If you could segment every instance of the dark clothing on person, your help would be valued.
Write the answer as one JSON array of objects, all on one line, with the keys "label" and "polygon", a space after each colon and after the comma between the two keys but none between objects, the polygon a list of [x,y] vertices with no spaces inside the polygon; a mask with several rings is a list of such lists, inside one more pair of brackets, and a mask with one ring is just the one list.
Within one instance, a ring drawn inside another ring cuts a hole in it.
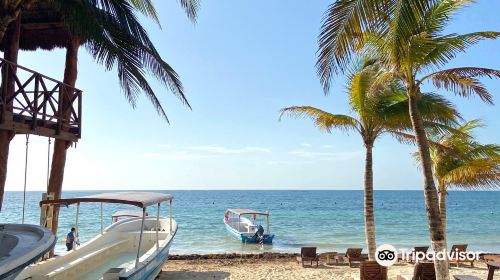
[{"label": "dark clothing on person", "polygon": [[73,248],[74,243],[75,239],[75,230],[74,232],[73,230],[68,233],[66,243],[67,251],[71,251]]}]

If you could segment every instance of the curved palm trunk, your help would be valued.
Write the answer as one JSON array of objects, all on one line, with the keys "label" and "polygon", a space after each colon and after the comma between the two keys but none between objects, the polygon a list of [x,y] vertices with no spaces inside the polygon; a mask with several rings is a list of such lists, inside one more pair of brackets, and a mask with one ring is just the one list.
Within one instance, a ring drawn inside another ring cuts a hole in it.
[{"label": "curved palm trunk", "polygon": [[[53,193],[56,200],[61,197],[67,150],[71,145],[71,142],[57,139],[55,140],[49,183],[47,190],[48,193]],[[63,82],[68,85],[74,87],[77,79],[77,67],[78,49],[80,45],[80,38],[74,35],[66,47],[66,56],[64,78]],[[54,214],[52,222],[52,230],[55,235],[57,232],[59,208],[55,206],[54,210]]]},{"label": "curved palm trunk", "polygon": [[440,213],[443,231],[445,242],[446,240],[446,223],[447,219],[446,206],[446,198],[447,196],[446,187],[444,183],[440,181],[438,181],[439,195],[439,201]]},{"label": "curved palm trunk", "polygon": [[[15,134],[11,131],[4,130],[0,130],[0,211],[2,208],[5,185],[7,176],[7,171],[8,159],[10,143]],[[5,59],[17,64],[19,47],[20,29],[20,18],[12,24],[12,27],[5,38],[7,44],[4,55]],[[2,84],[4,82],[5,98],[8,98],[14,94],[14,81],[13,77],[14,73],[9,72],[7,78],[2,80]],[[5,112],[12,112],[12,104],[6,104]]]},{"label": "curved palm trunk", "polygon": [[374,210],[373,197],[373,171],[372,156],[372,152],[373,144],[365,144],[366,152],[365,164],[364,193],[364,200],[365,234],[366,242],[368,250],[368,255],[370,260],[375,260],[376,245],[375,232]]},{"label": "curved palm trunk", "polygon": [[[432,248],[436,253],[444,251],[446,253],[447,249],[441,219],[439,205],[438,196],[433,177],[432,169],[432,165],[428,142],[424,128],[422,119],[416,105],[417,100],[417,96],[410,92],[409,97],[409,108],[410,116],[418,147],[424,178],[424,194],[430,233]],[[444,260],[435,260],[436,280],[449,280],[448,261],[446,257]]]}]

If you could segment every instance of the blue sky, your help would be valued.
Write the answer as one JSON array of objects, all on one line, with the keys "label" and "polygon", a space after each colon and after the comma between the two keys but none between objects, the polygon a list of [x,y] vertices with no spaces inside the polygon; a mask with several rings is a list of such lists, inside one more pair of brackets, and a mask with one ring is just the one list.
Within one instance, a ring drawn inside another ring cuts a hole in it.
[{"label": "blue sky", "polygon": [[[349,113],[342,77],[336,78],[330,96],[324,96],[314,69],[317,36],[322,15],[331,1],[204,1],[202,5],[197,25],[190,23],[176,1],[156,1],[161,19],[162,31],[147,20],[147,27],[161,54],[180,74],[193,110],[189,110],[163,88],[155,86],[171,121],[170,126],[158,117],[146,98],[141,98],[135,111],[130,107],[121,93],[115,71],[105,72],[102,66],[95,64],[84,48],[80,48],[78,88],[84,91],[83,137],[75,148],[69,149],[64,190],[92,189],[361,189],[363,180],[364,150],[359,135],[326,134],[319,131],[307,120],[286,119],[278,123],[279,108],[295,105],[312,105],[332,112]],[[410,153],[416,148],[398,143],[389,137],[384,137],[375,144],[374,159],[375,189],[421,189],[423,179]],[[500,30],[500,22],[497,17],[498,5],[495,1],[483,0],[461,12],[447,31],[461,33],[484,30]],[[467,119],[482,118],[489,126],[478,133],[480,141],[498,143],[500,132],[499,108],[481,103],[478,99],[460,99],[449,95]],[[484,41],[450,63],[450,66],[479,66],[500,69],[500,41]],[[28,190],[41,190],[45,188],[46,176],[47,138],[32,136],[30,142]],[[20,64],[61,80],[64,62],[64,50],[49,52],[23,52],[20,56]],[[23,190],[25,136],[18,135],[11,144],[7,190]],[[500,102],[500,81],[484,80],[495,96],[496,103]]]}]

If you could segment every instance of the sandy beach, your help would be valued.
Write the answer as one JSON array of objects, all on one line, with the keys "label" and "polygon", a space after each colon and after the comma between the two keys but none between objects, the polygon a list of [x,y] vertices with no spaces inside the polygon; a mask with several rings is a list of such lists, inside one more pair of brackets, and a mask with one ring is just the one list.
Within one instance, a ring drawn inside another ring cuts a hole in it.
[{"label": "sandy beach", "polygon": [[[166,280],[203,279],[314,279],[333,279],[346,280],[359,279],[359,267],[350,268],[346,265],[330,265],[326,264],[326,259],[322,259],[318,268],[309,266],[303,267],[294,261],[293,256],[286,257],[257,259],[231,259],[213,258],[181,260],[169,260],[167,264],[163,269],[158,279]],[[462,274],[473,275],[485,280],[487,275],[487,270],[486,265],[482,262],[477,262],[474,268],[468,266],[464,266],[459,268],[452,267],[450,270],[451,275],[460,275]],[[395,265],[389,268],[389,279],[396,279],[398,274],[412,274],[413,270],[413,264],[408,264],[404,263]],[[493,278],[500,280],[500,272]]]}]

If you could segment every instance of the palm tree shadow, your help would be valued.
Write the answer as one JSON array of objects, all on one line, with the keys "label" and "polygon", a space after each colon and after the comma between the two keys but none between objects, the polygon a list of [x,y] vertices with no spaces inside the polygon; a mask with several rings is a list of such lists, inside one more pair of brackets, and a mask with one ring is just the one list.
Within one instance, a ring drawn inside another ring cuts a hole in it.
[{"label": "palm tree shadow", "polygon": [[203,272],[181,271],[162,271],[156,279],[161,280],[173,280],[196,279],[200,279],[198,280],[205,279],[218,280],[229,279],[230,273],[222,271],[209,271]]}]

